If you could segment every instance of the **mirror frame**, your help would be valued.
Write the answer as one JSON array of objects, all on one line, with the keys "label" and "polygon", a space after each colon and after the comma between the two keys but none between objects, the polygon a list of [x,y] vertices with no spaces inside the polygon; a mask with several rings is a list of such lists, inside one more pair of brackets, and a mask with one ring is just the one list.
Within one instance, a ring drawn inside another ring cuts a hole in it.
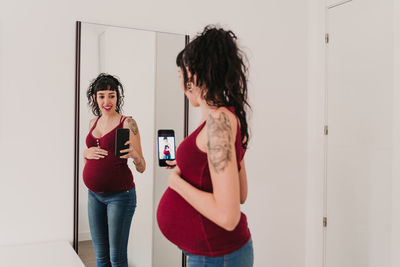
[{"label": "mirror frame", "polygon": [[[73,227],[73,248],[78,255],[78,228],[79,206],[79,149],[80,115],[80,74],[81,52],[81,35],[82,21],[76,21],[75,53],[75,110],[74,145],[74,204]],[[189,102],[185,94],[184,96],[184,138],[188,137],[189,106]],[[182,267],[186,267],[186,256],[182,251]],[[188,44],[190,39],[189,35],[185,35],[185,46]],[[138,29],[134,28],[137,30],[144,30],[142,29]],[[107,26],[113,26],[112,24]],[[122,28],[128,28],[127,26]]]}]

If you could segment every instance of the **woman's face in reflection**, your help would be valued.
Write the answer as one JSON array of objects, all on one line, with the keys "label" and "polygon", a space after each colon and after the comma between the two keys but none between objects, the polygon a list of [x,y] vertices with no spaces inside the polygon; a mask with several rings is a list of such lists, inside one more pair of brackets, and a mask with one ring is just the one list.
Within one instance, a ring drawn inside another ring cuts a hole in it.
[{"label": "woman's face in reflection", "polygon": [[108,115],[112,114],[116,112],[117,96],[116,91],[108,90],[104,90],[102,91],[98,91],[96,94],[96,100],[102,115]]},{"label": "woman's face in reflection", "polygon": [[[199,106],[199,103],[200,89],[192,83],[192,88],[191,90],[187,90],[185,86],[183,70],[179,67],[178,70],[180,79],[181,87],[188,99],[192,106],[197,107]],[[191,74],[189,73],[188,73],[189,75]]]}]

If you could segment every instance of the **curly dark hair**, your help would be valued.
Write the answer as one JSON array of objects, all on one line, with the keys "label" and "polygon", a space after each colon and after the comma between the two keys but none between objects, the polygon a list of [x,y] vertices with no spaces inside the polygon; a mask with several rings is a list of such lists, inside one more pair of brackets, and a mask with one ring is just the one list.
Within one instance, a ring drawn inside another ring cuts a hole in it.
[{"label": "curly dark hair", "polygon": [[107,90],[116,91],[117,96],[116,111],[118,113],[122,112],[122,108],[124,101],[123,102],[124,96],[124,90],[122,85],[118,78],[109,74],[105,73],[100,73],[90,84],[86,94],[88,99],[88,104],[91,108],[94,115],[97,116],[101,116],[101,112],[96,100],[92,97],[97,96],[97,92],[100,91]]},{"label": "curly dark hair", "polygon": [[194,82],[188,76],[186,67],[192,75],[196,74],[197,78],[196,84],[201,90],[202,97],[208,105],[219,107],[234,107],[235,113],[238,117],[240,121],[241,138],[243,148],[247,148],[249,136],[245,107],[251,108],[247,100],[247,77],[248,69],[244,62],[246,58],[242,51],[238,47],[236,42],[237,38],[234,33],[212,25],[209,25],[204,28],[203,32],[196,36],[178,55],[176,61],[177,66],[181,68],[183,72],[184,84],[186,91],[188,82]]}]

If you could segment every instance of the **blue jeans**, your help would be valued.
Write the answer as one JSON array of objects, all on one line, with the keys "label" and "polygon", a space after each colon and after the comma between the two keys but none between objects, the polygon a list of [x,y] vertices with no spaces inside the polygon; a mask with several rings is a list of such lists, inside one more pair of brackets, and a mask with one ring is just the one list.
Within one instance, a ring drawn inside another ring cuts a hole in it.
[{"label": "blue jeans", "polygon": [[237,250],[229,254],[223,256],[217,257],[211,257],[195,255],[188,253],[184,251],[187,257],[187,266],[190,267],[252,267],[254,261],[252,240],[250,239],[244,246]]},{"label": "blue jeans", "polygon": [[135,188],[128,190],[116,192],[95,193],[89,190],[88,195],[88,211],[90,230],[96,256],[97,267],[128,267],[127,256],[127,248],[131,223],[136,206],[136,193]]}]

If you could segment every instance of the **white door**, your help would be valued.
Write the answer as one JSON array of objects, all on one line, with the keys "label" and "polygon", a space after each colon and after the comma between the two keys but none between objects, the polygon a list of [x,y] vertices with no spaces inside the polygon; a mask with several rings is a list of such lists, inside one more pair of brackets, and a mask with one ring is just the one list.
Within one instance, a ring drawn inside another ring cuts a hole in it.
[{"label": "white door", "polygon": [[328,220],[325,236],[325,267],[390,267],[391,203],[392,115],[393,25],[390,1],[374,0],[354,1],[327,9],[327,27],[330,41],[327,45],[327,99],[326,118],[329,129],[327,138],[326,212]]}]

